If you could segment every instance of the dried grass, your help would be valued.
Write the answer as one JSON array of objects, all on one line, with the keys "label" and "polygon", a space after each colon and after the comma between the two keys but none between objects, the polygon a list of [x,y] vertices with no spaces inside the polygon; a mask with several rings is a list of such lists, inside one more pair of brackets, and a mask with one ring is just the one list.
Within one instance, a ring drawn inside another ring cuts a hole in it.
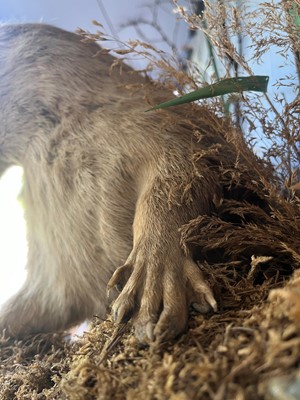
[{"label": "dried grass", "polygon": [[[107,344],[115,333],[115,326],[110,320],[100,323],[96,319],[93,329],[77,342],[68,346],[62,342],[53,345],[53,337],[42,338],[51,344],[47,347],[39,347],[39,338],[34,338],[29,342],[9,344],[1,342],[1,361],[0,394],[2,399],[126,399],[142,398],[149,399],[262,399],[269,390],[273,378],[296,374],[299,358],[300,346],[299,323],[299,274],[283,289],[271,291],[271,303],[266,302],[266,297],[271,285],[267,284],[256,289],[251,283],[240,285],[231,280],[230,285],[233,293],[228,293],[223,300],[230,306],[209,318],[197,315],[192,316],[187,333],[173,343],[159,345],[155,343],[148,348],[141,348],[127,326],[127,331],[119,336],[119,341],[106,356]],[[7,360],[7,351],[11,355]]]},{"label": "dried grass", "polygon": [[[172,111],[161,111],[165,119],[165,127],[171,130],[174,123],[192,131],[203,144],[203,151],[194,154],[195,175],[187,185],[186,196],[193,189],[194,179],[202,179],[207,171],[215,176],[222,186],[224,195],[215,197],[213,215],[199,217],[182,227],[182,245],[187,248],[191,246],[199,250],[199,265],[214,289],[219,305],[219,312],[209,316],[191,315],[187,333],[171,343],[154,343],[148,347],[141,347],[134,338],[130,324],[117,327],[109,320],[102,322],[95,319],[91,330],[74,343],[66,343],[61,335],[50,335],[27,338],[22,342],[12,342],[2,339],[0,343],[0,398],[4,400],[13,399],[131,399],[142,398],[146,400],[231,399],[243,400],[282,399],[286,397],[275,397],[274,387],[286,394],[284,387],[299,382],[300,338],[300,274],[297,270],[300,264],[300,201],[295,189],[298,164],[296,150],[299,145],[299,126],[298,122],[299,98],[290,103],[284,103],[283,114],[267,113],[257,99],[251,104],[245,100],[248,120],[261,121],[263,134],[274,142],[264,161],[258,159],[249,148],[235,119],[221,118],[223,104],[212,102],[207,104],[205,110],[212,107],[217,113],[209,114],[197,106],[191,105]],[[127,45],[128,54],[134,52],[149,59],[152,63],[145,73],[157,66],[161,71],[160,79],[168,86],[183,90],[186,85],[195,86],[196,82],[181,71],[177,70],[176,62],[144,43],[132,42]],[[279,8],[288,5],[288,1],[279,4],[263,5],[267,25],[278,23],[280,32],[283,22],[278,17]],[[219,14],[227,12],[224,6],[212,13],[209,35],[218,43],[223,31],[217,24]],[[226,36],[220,42],[219,49],[223,56],[229,55],[244,68],[245,62],[230,45]],[[255,56],[262,54],[278,34],[270,29],[268,42],[260,42],[259,30],[263,27],[257,27]],[[275,43],[283,48],[292,45],[294,49],[298,40],[292,30],[287,36]],[[269,163],[271,155],[276,151],[279,161],[279,177],[275,175]],[[181,14],[195,27],[202,27],[199,17],[188,15],[184,9],[180,9]],[[280,189],[284,180],[288,190],[288,199],[281,198]],[[84,35],[87,40],[98,39],[104,35]],[[239,25],[232,21],[232,28]]]}]

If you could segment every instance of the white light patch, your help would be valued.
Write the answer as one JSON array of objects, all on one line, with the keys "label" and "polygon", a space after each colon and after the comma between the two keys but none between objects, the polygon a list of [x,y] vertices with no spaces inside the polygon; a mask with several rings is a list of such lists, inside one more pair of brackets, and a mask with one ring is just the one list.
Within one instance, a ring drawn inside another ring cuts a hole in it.
[{"label": "white light patch", "polygon": [[27,256],[26,228],[23,209],[18,198],[20,192],[22,187],[22,180],[23,172],[21,167],[12,167],[4,174],[0,180],[0,305],[3,303],[20,288],[26,277],[26,273],[25,268]]}]

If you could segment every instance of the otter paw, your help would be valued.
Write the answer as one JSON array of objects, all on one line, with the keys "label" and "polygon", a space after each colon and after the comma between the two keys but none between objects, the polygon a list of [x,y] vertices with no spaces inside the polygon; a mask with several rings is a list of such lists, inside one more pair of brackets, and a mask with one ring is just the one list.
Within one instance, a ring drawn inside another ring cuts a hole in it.
[{"label": "otter paw", "polygon": [[116,287],[123,289],[115,301],[112,308],[113,317],[117,323],[123,323],[132,318],[135,329],[135,335],[140,342],[145,343],[156,340],[161,341],[176,337],[186,329],[190,304],[199,312],[204,313],[217,309],[217,304],[211,291],[197,265],[190,259],[180,254],[171,261],[168,256],[161,260],[150,257],[146,263],[145,258],[131,256],[126,264],[116,270],[108,284],[108,288]]}]

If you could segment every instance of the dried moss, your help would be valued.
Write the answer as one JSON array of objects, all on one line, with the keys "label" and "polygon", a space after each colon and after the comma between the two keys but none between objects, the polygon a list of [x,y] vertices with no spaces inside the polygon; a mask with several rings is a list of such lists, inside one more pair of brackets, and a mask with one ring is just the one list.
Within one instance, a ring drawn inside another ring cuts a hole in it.
[{"label": "dried moss", "polygon": [[195,315],[191,318],[188,332],[173,343],[154,344],[147,348],[140,347],[128,328],[121,336],[120,342],[103,358],[103,350],[114,335],[116,327],[109,320],[102,323],[95,319],[93,329],[77,342],[67,345],[56,336],[36,337],[24,342],[10,343],[1,341],[1,366],[0,393],[1,399],[132,399],[136,398],[153,399],[227,399],[231,398],[252,399],[263,399],[271,379],[296,373],[299,360],[300,349],[299,316],[295,310],[299,311],[299,296],[294,297],[295,291],[299,291],[299,272],[283,289],[271,291],[271,302],[265,300],[264,290],[257,289],[258,294],[244,308],[241,304],[209,317]]}]

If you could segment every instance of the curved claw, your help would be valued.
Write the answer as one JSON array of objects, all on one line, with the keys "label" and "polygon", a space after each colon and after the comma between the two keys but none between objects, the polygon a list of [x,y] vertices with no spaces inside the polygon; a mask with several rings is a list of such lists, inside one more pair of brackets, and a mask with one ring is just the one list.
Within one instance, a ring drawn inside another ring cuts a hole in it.
[{"label": "curved claw", "polygon": [[132,272],[133,268],[126,264],[122,266],[116,269],[116,270],[110,279],[107,285],[108,290],[109,290],[116,286],[119,288],[117,289],[121,288],[120,290],[124,287],[130,276]]}]

